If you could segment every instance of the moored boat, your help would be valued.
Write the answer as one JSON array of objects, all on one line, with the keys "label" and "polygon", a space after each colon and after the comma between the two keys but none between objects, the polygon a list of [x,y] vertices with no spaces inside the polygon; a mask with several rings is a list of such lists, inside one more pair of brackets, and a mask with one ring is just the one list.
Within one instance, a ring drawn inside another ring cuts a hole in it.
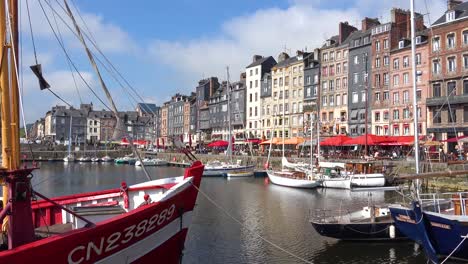
[{"label": "moored boat", "polygon": [[253,174],[255,167],[255,165],[245,165],[228,163],[216,161],[214,161],[205,165],[206,169],[204,171],[203,176],[228,176],[228,174],[245,173],[249,172]]},{"label": "moored boat", "polygon": [[141,161],[137,160],[135,163],[135,166],[142,166],[142,162],[144,166],[163,166],[168,164],[168,162],[164,160],[155,158],[146,158]]},{"label": "moored boat", "polygon": [[75,162],[76,160],[74,155],[72,154],[68,155],[62,160],[65,162]]},{"label": "moored boat", "polygon": [[103,162],[111,162],[115,160],[109,156],[105,155],[107,156],[102,157],[101,160]]},{"label": "moored boat", "polygon": [[305,173],[296,171],[267,171],[268,179],[274,184],[288,187],[303,188],[317,188],[322,183],[318,180],[313,179]]}]

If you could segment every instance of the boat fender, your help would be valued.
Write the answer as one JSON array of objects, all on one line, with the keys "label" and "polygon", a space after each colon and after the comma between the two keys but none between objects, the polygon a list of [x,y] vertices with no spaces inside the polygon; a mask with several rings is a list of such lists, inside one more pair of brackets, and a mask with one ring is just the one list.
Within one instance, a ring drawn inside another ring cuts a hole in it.
[{"label": "boat fender", "polygon": [[121,184],[120,191],[120,195],[124,196],[123,197],[124,204],[124,208],[127,209],[129,208],[129,200],[128,191],[128,187],[125,181],[122,181]]},{"label": "boat fender", "polygon": [[394,237],[395,239],[395,227],[394,225],[390,225],[389,228],[389,237],[393,239]]},{"label": "boat fender", "polygon": [[269,163],[267,161],[264,165],[264,169],[266,169],[266,171],[269,167]]},{"label": "boat fender", "polygon": [[144,197],[144,201],[137,207],[139,207],[153,203],[152,202],[152,201],[149,195],[150,194],[145,194]]}]

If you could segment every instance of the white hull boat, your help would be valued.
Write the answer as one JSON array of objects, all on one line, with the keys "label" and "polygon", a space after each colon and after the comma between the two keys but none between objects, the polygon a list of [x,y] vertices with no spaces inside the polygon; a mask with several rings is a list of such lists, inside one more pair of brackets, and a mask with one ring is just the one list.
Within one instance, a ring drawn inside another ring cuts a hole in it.
[{"label": "white hull boat", "polygon": [[252,171],[241,171],[237,172],[228,172],[227,175],[228,178],[241,178],[254,176],[254,172]]},{"label": "white hull boat", "polygon": [[347,178],[343,178],[339,177],[340,178],[324,178],[321,185],[326,188],[347,189],[351,189],[351,179]]},{"label": "white hull boat", "polygon": [[250,165],[244,166],[246,165],[233,164],[216,162],[205,166],[205,169],[203,173],[203,176],[224,176],[233,175],[241,173],[245,173],[249,172],[253,174],[255,167],[255,165]]},{"label": "white hull boat", "polygon": [[[164,160],[160,159],[143,159],[142,161],[144,166],[163,166],[168,164],[168,162]],[[141,162],[138,159],[135,164],[135,166],[142,166]]]},{"label": "white hull boat", "polygon": [[90,157],[81,157],[80,159],[79,157],[79,162],[91,162],[92,161]]},{"label": "white hull boat", "polygon": [[267,171],[267,174],[270,181],[275,184],[278,185],[290,187],[301,188],[315,188],[321,185],[321,181],[310,179],[303,177],[297,177],[298,174],[304,175],[299,172],[283,171]]},{"label": "white hull boat", "polygon": [[351,186],[354,187],[381,187],[385,186],[385,178],[383,174],[379,173],[374,173],[372,174],[360,174],[350,175],[351,181]]},{"label": "white hull boat", "polygon": [[72,155],[68,155],[63,159],[65,163],[66,162],[75,162],[76,160],[74,156]]},{"label": "white hull boat", "polygon": [[105,157],[101,158],[101,161],[104,162],[112,162],[114,159],[108,156],[103,156]]}]

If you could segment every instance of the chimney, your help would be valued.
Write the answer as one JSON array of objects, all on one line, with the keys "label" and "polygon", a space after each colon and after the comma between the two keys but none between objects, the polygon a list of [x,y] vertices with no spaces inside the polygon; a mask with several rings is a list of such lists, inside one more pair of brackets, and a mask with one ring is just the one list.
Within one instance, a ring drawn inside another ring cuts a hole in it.
[{"label": "chimney", "polygon": [[448,0],[447,3],[447,8],[448,10],[452,10],[458,5],[464,2],[460,0]]},{"label": "chimney", "polygon": [[242,72],[240,75],[240,80],[241,82],[246,80],[246,72]]},{"label": "chimney", "polygon": [[253,62],[255,62],[263,58],[263,56],[259,55],[254,55],[253,58]]},{"label": "chimney", "polygon": [[338,40],[339,44],[340,44],[346,40],[346,38],[348,38],[351,33],[357,30],[358,29],[348,24],[348,22],[340,22],[339,25],[339,38]]},{"label": "chimney", "polygon": [[375,26],[380,25],[380,23],[378,19],[377,18],[373,18],[365,17],[362,21],[361,27],[363,32]]},{"label": "chimney", "polygon": [[278,56],[278,63],[287,59],[289,59],[289,55],[287,53],[283,52],[281,52]]},{"label": "chimney", "polygon": [[319,60],[320,54],[320,49],[316,48],[315,50],[314,48],[314,60]]}]

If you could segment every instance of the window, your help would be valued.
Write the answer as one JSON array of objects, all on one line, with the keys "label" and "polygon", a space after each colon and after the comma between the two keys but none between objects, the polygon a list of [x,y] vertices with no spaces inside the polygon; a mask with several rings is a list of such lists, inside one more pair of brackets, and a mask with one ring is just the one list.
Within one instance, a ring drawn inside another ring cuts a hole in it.
[{"label": "window", "polygon": [[400,49],[404,48],[404,44],[405,44],[403,40],[399,41],[399,49]]},{"label": "window", "polygon": [[353,83],[356,84],[359,82],[359,73],[354,73],[353,78]]},{"label": "window", "polygon": [[335,56],[334,52],[330,52],[330,60],[333,61],[334,59],[334,54]]},{"label": "window", "polygon": [[405,84],[409,84],[409,73],[404,73],[403,76],[403,83]]},{"label": "window", "polygon": [[334,65],[331,65],[329,68],[329,75],[332,76],[335,74],[334,69]]},{"label": "window", "polygon": [[279,79],[279,86],[282,87],[283,85],[283,79],[281,76]]},{"label": "window", "polygon": [[455,57],[453,56],[448,58],[447,59],[447,71],[450,72],[455,72],[456,70],[456,64]]},{"label": "window", "polygon": [[322,96],[322,106],[327,106],[327,102],[328,98],[327,96]]},{"label": "window", "polygon": [[432,68],[433,74],[440,74],[441,72],[441,70],[440,61],[436,59],[437,60],[433,60],[432,64]]},{"label": "window", "polygon": [[340,106],[341,104],[341,95],[336,95],[336,100],[335,101],[337,106]]},{"label": "window", "polygon": [[278,79],[274,79],[273,84],[275,85],[273,85],[275,89],[278,85]]},{"label": "window", "polygon": [[295,76],[293,79],[293,86],[296,86],[297,84],[297,79]]},{"label": "window", "polygon": [[328,88],[328,83],[329,82],[326,81],[322,82],[322,90],[323,92],[327,92]]},{"label": "window", "polygon": [[435,112],[434,110],[433,117],[433,123],[438,123],[440,124],[442,120],[441,116],[441,112],[438,108]]},{"label": "window", "polygon": [[468,54],[464,54],[463,57],[463,65],[465,66],[463,66],[466,71],[468,68]]},{"label": "window", "polygon": [[311,83],[311,76],[306,76],[306,85],[310,85]]},{"label": "window", "polygon": [[298,84],[301,85],[302,85],[303,81],[302,83],[303,77],[304,76],[299,76],[298,79]]},{"label": "window", "polygon": [[259,101],[258,100],[258,93],[256,91],[255,96],[255,102]]},{"label": "window", "polygon": [[297,71],[297,67],[293,67],[293,73],[296,73]]},{"label": "window", "polygon": [[343,73],[347,73],[348,69],[347,68],[347,62],[343,62]]},{"label": "window", "polygon": [[[301,102],[299,102],[298,105],[298,110],[300,113],[303,112],[303,106]],[[300,119],[301,121],[301,116]]]},{"label": "window", "polygon": [[376,121],[380,121],[380,112],[375,112],[374,116],[374,120]]},{"label": "window", "polygon": [[346,50],[344,51],[343,52],[343,58],[347,58],[348,56],[348,51]]},{"label": "window", "polygon": [[432,50],[435,52],[440,50],[440,37],[437,36],[433,38],[432,43]]},{"label": "window", "polygon": [[355,65],[359,64],[359,59],[358,55],[355,55],[353,59]]},{"label": "window", "polygon": [[311,89],[309,86],[306,90],[307,95],[306,93],[307,98],[308,97],[311,96]]},{"label": "window", "polygon": [[256,105],[255,110],[255,116],[259,115],[258,114],[258,110]]},{"label": "window", "polygon": [[258,75],[258,68],[256,68],[255,71],[255,75]]},{"label": "window", "polygon": [[464,106],[463,111],[464,109],[464,122],[467,123],[468,121],[468,106]]},{"label": "window", "polygon": [[319,76],[320,75],[316,74],[314,76],[314,84],[317,84],[319,81]]},{"label": "window", "polygon": [[417,83],[421,83],[422,81],[422,75],[421,74],[417,74],[416,77],[416,79]]},{"label": "window", "polygon": [[399,75],[394,75],[393,78],[393,86],[398,86],[399,84]]},{"label": "window", "polygon": [[337,64],[336,67],[336,73],[339,74],[341,73],[341,64]]},{"label": "window", "polygon": [[409,67],[409,57],[408,56],[404,56],[403,59],[403,67],[405,68]]},{"label": "window", "polygon": [[329,90],[332,91],[334,90],[334,80],[330,80],[329,83]]},{"label": "window", "polygon": [[463,45],[468,45],[468,30],[466,30],[462,32]]},{"label": "window", "polygon": [[384,49],[388,49],[389,47],[389,43],[388,39],[384,39],[384,43],[383,41],[384,45]]},{"label": "window", "polygon": [[255,80],[255,87],[258,87],[258,80]]},{"label": "window", "polygon": [[342,52],[338,51],[336,53],[336,58],[339,59],[341,58],[341,53]]},{"label": "window", "polygon": [[447,85],[447,96],[452,96],[456,95],[456,82],[454,81],[450,82],[448,82]]},{"label": "window", "polygon": [[359,45],[360,43],[360,39],[356,39],[355,41],[354,39],[354,47],[360,46]]},{"label": "window", "polygon": [[447,13],[446,14],[446,21],[449,22],[455,20],[455,11],[451,11]]},{"label": "window", "polygon": [[395,105],[399,103],[399,94],[398,92],[394,92],[393,95],[393,104]]},{"label": "window", "polygon": [[368,76],[366,72],[364,70],[362,73],[362,77],[363,81],[367,84],[368,79],[367,76]]},{"label": "window", "polygon": [[341,79],[336,79],[335,84],[336,82],[336,90],[340,90],[341,86]]},{"label": "window", "polygon": [[284,78],[285,82],[285,86],[289,86],[289,76],[285,76],[285,80]]},{"label": "window", "polygon": [[416,39],[415,43],[416,41],[416,44],[421,44],[422,40],[421,36],[417,36]]},{"label": "window", "polygon": [[295,98],[296,98],[296,94],[297,92],[298,91],[294,90],[293,91],[292,97]]},{"label": "window", "polygon": [[422,95],[422,91],[421,90],[417,90],[416,95],[417,101],[421,101]]},{"label": "window", "polygon": [[394,59],[393,62],[393,69],[397,70],[398,68],[399,70],[399,59]]},{"label": "window", "polygon": [[359,101],[359,97],[357,92],[353,92],[352,97],[352,101],[353,103],[357,103]]},{"label": "window", "polygon": [[375,66],[376,68],[380,68],[380,58],[376,58],[375,61]]},{"label": "window", "polygon": [[409,125],[404,125],[403,130],[404,128],[403,133],[405,135],[409,135],[410,132]]},{"label": "window", "polygon": [[347,87],[347,78],[346,77],[342,79],[343,81],[343,88],[346,89]]},{"label": "window", "polygon": [[393,110],[393,119],[395,120],[399,120],[399,110]]},{"label": "window", "polygon": [[322,55],[323,59],[324,62],[328,61],[328,53],[325,53]]},{"label": "window", "polygon": [[384,56],[384,61],[383,59],[384,63],[384,66],[388,66],[389,64],[389,56]]},{"label": "window", "polygon": [[384,81],[384,85],[389,85],[389,73],[384,73],[383,75]]},{"label": "window", "polygon": [[[463,80],[463,94],[467,95],[468,93],[468,79],[464,79],[466,80]],[[468,123],[468,120],[467,121]]]},{"label": "window", "polygon": [[388,121],[389,117],[389,112],[388,111],[384,111],[383,118],[384,121]]},{"label": "window", "polygon": [[455,34],[453,33],[449,34],[447,36],[447,48],[450,49],[455,47]]},{"label": "window", "polygon": [[380,101],[381,100],[380,95],[380,93],[378,92],[376,92],[374,97],[375,99],[375,101]]},{"label": "window", "polygon": [[447,113],[448,111],[448,122],[451,123],[455,123],[456,121],[456,108],[452,107],[449,107]]},{"label": "window", "polygon": [[347,96],[347,94],[343,94],[342,99],[342,103],[343,105],[347,105],[347,99],[348,101]]},{"label": "window", "polygon": [[374,81],[375,83],[373,84],[377,87],[380,87],[381,83],[380,76],[380,74],[375,74]]},{"label": "window", "polygon": [[329,95],[329,104],[330,106],[334,106],[334,95]]},{"label": "window", "polygon": [[421,55],[422,54],[418,53],[416,55],[416,65],[421,65]]},{"label": "window", "polygon": [[252,102],[253,94],[250,94],[249,97],[249,102]]},{"label": "window", "polygon": [[284,109],[287,114],[289,111],[289,103],[287,103],[284,105]]},{"label": "window", "polygon": [[375,44],[376,51],[380,51],[380,41],[376,41]]},{"label": "window", "polygon": [[251,68],[250,72],[250,76],[253,76],[253,70]]},{"label": "window", "polygon": [[409,91],[403,91],[403,103],[409,103]]},{"label": "window", "polygon": [[322,66],[322,74],[324,77],[328,76],[328,67],[324,66],[323,68]]},{"label": "window", "polygon": [[435,83],[437,84],[433,84],[432,95],[434,97],[441,97],[441,84],[439,83]]},{"label": "window", "polygon": [[367,100],[367,96],[365,91],[362,91],[361,94],[361,101],[364,102]]}]

